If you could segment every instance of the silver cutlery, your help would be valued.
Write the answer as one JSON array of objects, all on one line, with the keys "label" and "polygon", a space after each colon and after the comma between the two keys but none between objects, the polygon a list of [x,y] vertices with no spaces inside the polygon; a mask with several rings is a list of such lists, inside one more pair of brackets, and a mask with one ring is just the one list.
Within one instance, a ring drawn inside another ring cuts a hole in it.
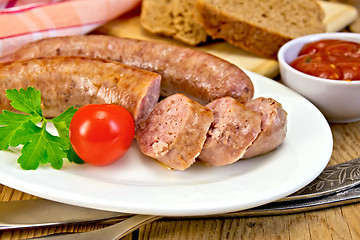
[{"label": "silver cutlery", "polygon": [[296,213],[309,211],[316,210],[344,205],[354,203],[360,202],[360,186],[356,186],[345,190],[338,192],[317,197],[301,199],[284,201],[278,201],[270,203],[257,207],[247,210],[229,213],[223,214],[218,215],[217,217],[247,217],[262,216],[279,215]]},{"label": "silver cutlery", "polygon": [[316,179],[306,186],[299,190],[293,194],[281,200],[286,200],[303,199],[313,197],[320,196],[337,192],[345,190],[360,184],[360,158],[355,158],[355,159],[335,165],[326,167],[322,172]]},{"label": "silver cutlery", "polygon": [[104,223],[108,222],[114,222],[122,220],[132,216],[133,214],[105,211],[70,205],[43,199],[34,199],[30,200],[24,200],[0,202],[0,230],[7,229],[35,227],[42,227],[60,225],[72,223],[90,223],[95,221]]},{"label": "silver cutlery", "polygon": [[[233,212],[213,215],[189,217],[166,217],[166,219],[228,217],[257,216],[276,215],[301,212],[320,209],[353,203],[360,202],[360,183],[360,157],[356,159],[325,168],[323,172],[312,182],[303,188],[291,195],[278,201],[267,204],[247,210]],[[34,199],[32,200],[24,200],[5,202],[0,202],[0,229],[10,229],[31,227],[50,226],[69,224],[97,222],[102,223],[114,223],[125,220],[112,226],[120,226],[121,229],[125,228],[124,232],[128,233],[147,223],[162,218],[158,216],[148,216],[106,211],[74,206],[42,199]],[[108,231],[112,232],[112,228],[107,227]],[[115,232],[120,233],[119,228]],[[132,223],[136,227],[131,227]],[[73,233],[71,236],[77,237]]]},{"label": "silver cutlery", "polygon": [[[255,208],[247,210],[216,215],[195,217],[197,218],[222,217],[256,216],[269,215],[273,215],[300,212],[335,206],[352,203],[360,201],[360,185],[340,192],[312,198],[308,198],[301,200],[293,200],[281,202],[274,202]],[[119,239],[139,228],[144,225],[162,218],[161,216],[141,215],[134,215],[120,222],[105,228],[93,231],[80,233],[63,233],[53,234],[45,236],[33,238],[33,239],[56,240],[81,240],[104,239],[111,240]]]},{"label": "silver cutlery", "polygon": [[135,215],[121,222],[102,229],[100,229],[88,232],[74,233],[61,233],[44,236],[40,237],[33,238],[31,239],[35,239],[64,240],[97,240],[101,239],[112,240],[119,239],[139,228],[144,225],[154,221],[162,217],[157,216],[143,215]]}]

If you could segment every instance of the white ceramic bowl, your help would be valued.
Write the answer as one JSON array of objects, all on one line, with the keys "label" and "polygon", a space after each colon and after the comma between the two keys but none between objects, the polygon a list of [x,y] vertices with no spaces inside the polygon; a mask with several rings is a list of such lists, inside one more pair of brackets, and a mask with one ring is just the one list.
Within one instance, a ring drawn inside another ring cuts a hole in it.
[{"label": "white ceramic bowl", "polygon": [[288,42],[281,47],[278,53],[278,58],[282,82],[287,86],[305,97],[320,109],[329,122],[343,123],[356,121],[360,120],[360,81],[351,81],[330,80],[312,76],[301,72],[293,68],[289,65],[297,56],[304,44],[324,39],[337,39],[355,42],[360,42],[360,33],[338,33],[324,33],[309,35],[297,38]]}]

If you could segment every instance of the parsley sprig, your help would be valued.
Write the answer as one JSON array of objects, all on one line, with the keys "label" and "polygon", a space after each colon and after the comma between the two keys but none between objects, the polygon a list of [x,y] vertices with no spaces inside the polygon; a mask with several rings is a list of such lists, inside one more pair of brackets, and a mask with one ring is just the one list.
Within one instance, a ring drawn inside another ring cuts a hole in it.
[{"label": "parsley sprig", "polygon": [[[47,119],[42,115],[41,102],[41,92],[32,87],[25,89],[6,89],[6,96],[11,102],[12,107],[23,113],[15,113],[4,109],[0,115],[0,150],[6,150],[9,146],[14,147],[22,145],[21,154],[17,161],[24,170],[36,170],[40,164],[45,164],[50,163],[53,168],[57,169],[61,169],[63,165],[63,159],[67,158],[70,162],[79,163],[83,162],[75,153],[71,146],[69,138],[69,130],[70,122],[77,109],[71,107],[58,116],[52,119]],[[55,127],[59,136],[55,136],[48,132],[46,126],[50,121]]]}]

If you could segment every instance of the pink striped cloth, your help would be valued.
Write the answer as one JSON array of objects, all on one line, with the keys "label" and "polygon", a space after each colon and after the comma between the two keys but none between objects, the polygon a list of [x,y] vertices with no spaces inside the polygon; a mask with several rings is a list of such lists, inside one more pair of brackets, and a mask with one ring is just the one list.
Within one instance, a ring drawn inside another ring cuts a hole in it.
[{"label": "pink striped cloth", "polygon": [[4,58],[19,48],[23,44],[40,39],[50,37],[70,35],[79,35],[88,33],[106,22],[117,17],[126,12],[133,9],[139,5],[141,0],[0,0],[0,58]]}]

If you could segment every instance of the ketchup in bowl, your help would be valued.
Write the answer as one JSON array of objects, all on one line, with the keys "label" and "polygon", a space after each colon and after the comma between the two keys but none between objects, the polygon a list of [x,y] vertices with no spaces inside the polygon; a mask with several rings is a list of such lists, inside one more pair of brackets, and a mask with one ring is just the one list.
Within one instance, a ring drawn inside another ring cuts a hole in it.
[{"label": "ketchup in bowl", "polygon": [[290,65],[299,71],[314,76],[327,79],[352,81],[355,80],[360,80],[360,43],[346,41],[340,40],[328,39],[326,40],[322,40],[306,44],[301,50],[298,56]]}]

